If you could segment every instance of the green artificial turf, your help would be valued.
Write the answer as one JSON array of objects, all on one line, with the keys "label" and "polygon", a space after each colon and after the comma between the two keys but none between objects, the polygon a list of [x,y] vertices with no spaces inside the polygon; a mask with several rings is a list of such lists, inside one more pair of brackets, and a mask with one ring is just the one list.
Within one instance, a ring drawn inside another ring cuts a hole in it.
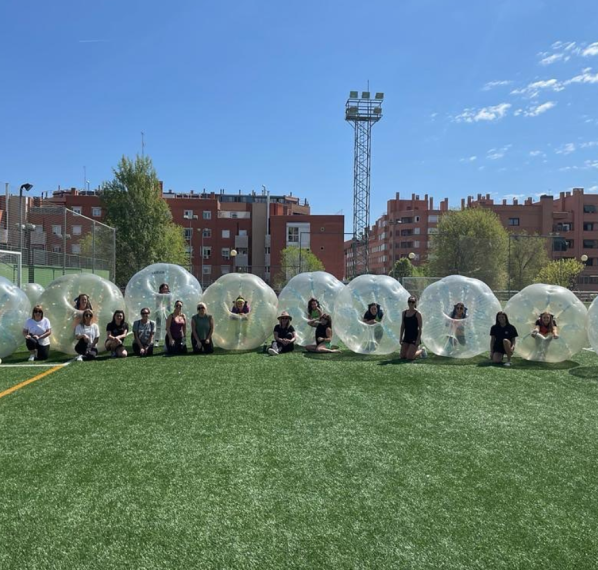
[{"label": "green artificial turf", "polygon": [[[271,358],[257,351],[240,354],[220,352],[214,355],[75,363],[0,400],[0,569],[59,568],[242,568],[595,569],[598,557],[598,356],[587,351],[560,365],[534,364],[516,359],[512,369],[489,366],[484,358],[460,361],[433,357],[410,365],[389,357],[365,357],[349,353],[325,356],[297,353]],[[0,366],[2,382],[15,373]]]}]

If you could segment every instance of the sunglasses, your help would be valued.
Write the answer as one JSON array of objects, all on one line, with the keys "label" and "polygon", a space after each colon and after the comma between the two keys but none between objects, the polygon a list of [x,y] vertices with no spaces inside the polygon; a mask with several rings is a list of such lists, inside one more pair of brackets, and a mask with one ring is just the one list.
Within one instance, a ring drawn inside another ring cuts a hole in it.
[{"label": "sunglasses", "polygon": [[205,307],[201,306],[203,307],[198,307],[197,309],[198,311],[203,310],[205,310]]},{"label": "sunglasses", "polygon": [[417,302],[414,300],[408,300],[408,304],[414,304]]},{"label": "sunglasses", "polygon": [[143,316],[146,316],[150,314],[149,312],[141,312],[142,317]]},{"label": "sunglasses", "polygon": [[87,318],[87,317],[91,318],[93,315],[91,314],[84,314],[83,317]]},{"label": "sunglasses", "polygon": [[43,311],[39,310],[35,310],[34,309],[33,314],[43,314]]},{"label": "sunglasses", "polygon": [[174,308],[182,308],[182,305],[178,304],[174,306],[176,307]]}]

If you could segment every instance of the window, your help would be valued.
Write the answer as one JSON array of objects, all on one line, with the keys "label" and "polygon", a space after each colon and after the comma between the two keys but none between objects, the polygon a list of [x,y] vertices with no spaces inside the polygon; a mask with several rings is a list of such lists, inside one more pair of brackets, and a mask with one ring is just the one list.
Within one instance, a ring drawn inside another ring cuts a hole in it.
[{"label": "window", "polygon": [[585,263],[586,266],[593,266],[594,264],[594,258],[592,258],[588,257],[587,261]]},{"label": "window", "polygon": [[193,215],[193,210],[184,210],[184,214],[183,215],[185,219],[192,219],[194,214]]},{"label": "window", "polygon": [[204,246],[202,256],[203,254],[203,259],[210,259],[212,250],[211,246]]},{"label": "window", "polygon": [[81,253],[81,249],[80,244],[72,244],[71,246],[71,250],[72,254],[76,254],[77,255]]},{"label": "window", "polygon": [[212,216],[210,215],[212,214],[211,211],[203,211],[202,218],[205,220],[210,220]]},{"label": "window", "polygon": [[563,252],[568,250],[567,243],[567,241],[563,238],[556,238],[554,239],[553,240],[553,250],[559,252]]},{"label": "window", "polygon": [[520,219],[518,218],[509,218],[508,221],[508,225],[511,226],[519,226],[520,224]]},{"label": "window", "polygon": [[191,255],[193,252],[193,247],[190,245],[186,245],[185,248],[186,253]]},{"label": "window", "polygon": [[222,265],[224,266],[221,266],[221,272],[223,275],[226,274],[230,273],[230,266],[226,265]]},{"label": "window", "polygon": [[62,234],[62,227],[59,225],[52,225],[52,234],[57,236],[61,236]]},{"label": "window", "polygon": [[212,270],[211,265],[203,265],[202,270],[202,274],[206,275],[210,275],[212,272]]},{"label": "window", "polygon": [[413,229],[415,230],[413,231],[414,235],[420,235],[420,228],[418,227]]},{"label": "window", "polygon": [[72,228],[72,234],[75,235],[81,235],[81,225],[73,225]]},{"label": "window", "polygon": [[62,251],[62,249],[60,245],[53,245],[52,247],[52,251],[55,253],[61,253]]},{"label": "window", "polygon": [[80,206],[72,206],[72,211],[77,214],[81,214],[82,212],[82,207]]},{"label": "window", "polygon": [[596,248],[596,241],[594,240],[583,240],[583,248],[586,249],[591,249]]},{"label": "window", "polygon": [[400,222],[404,224],[411,223],[413,223],[413,218],[411,217],[405,217],[401,218]]},{"label": "window", "polygon": [[221,255],[223,259],[228,260],[230,259],[230,248],[222,248],[221,251]]},{"label": "window", "polygon": [[583,230],[586,231],[593,231],[594,229],[594,223],[589,222],[585,222],[583,225]]},{"label": "window", "polygon": [[192,238],[193,232],[193,228],[184,228],[184,236],[185,240],[190,241]]},{"label": "window", "polygon": [[287,242],[290,243],[298,243],[299,241],[299,228],[297,227],[288,227],[287,230]]},{"label": "window", "polygon": [[92,216],[95,217],[101,217],[102,213],[102,211],[101,207],[92,207]]},{"label": "window", "polygon": [[237,234],[241,237],[247,237],[248,233],[247,235],[247,230],[239,230],[239,234]]},{"label": "window", "polygon": [[204,228],[203,231],[203,237],[206,238],[211,238],[211,229],[209,228]]},{"label": "window", "polygon": [[429,215],[428,218],[428,222],[431,223],[437,223],[438,221],[438,215]]},{"label": "window", "polygon": [[584,213],[596,213],[597,210],[595,205],[591,204],[585,204],[583,208]]},{"label": "window", "polygon": [[265,254],[270,254],[271,252],[271,248],[269,247],[265,247]]},{"label": "window", "polygon": [[230,230],[222,230],[222,238],[226,238],[224,239],[230,238]]}]

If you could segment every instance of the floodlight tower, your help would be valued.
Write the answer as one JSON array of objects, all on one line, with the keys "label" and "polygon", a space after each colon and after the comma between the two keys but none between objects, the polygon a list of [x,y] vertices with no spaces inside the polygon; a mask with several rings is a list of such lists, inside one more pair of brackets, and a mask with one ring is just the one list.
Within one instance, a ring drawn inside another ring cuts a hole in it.
[{"label": "floodlight tower", "polygon": [[351,91],[346,104],[345,120],[353,125],[354,131],[354,193],[353,216],[353,249],[352,268],[353,278],[359,273],[366,273],[369,269],[368,235],[370,222],[370,182],[371,160],[371,127],[382,118],[382,102],[384,98],[384,93],[377,92],[372,100],[369,90],[362,92],[360,97],[358,91]]}]

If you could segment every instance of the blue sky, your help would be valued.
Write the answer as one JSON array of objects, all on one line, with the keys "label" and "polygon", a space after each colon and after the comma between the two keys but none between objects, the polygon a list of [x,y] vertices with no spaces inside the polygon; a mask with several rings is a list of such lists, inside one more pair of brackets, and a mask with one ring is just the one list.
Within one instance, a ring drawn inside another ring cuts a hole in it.
[{"label": "blue sky", "polygon": [[260,191],[263,184],[273,193],[289,193],[309,199],[314,213],[345,213],[348,232],[352,224],[353,131],[344,120],[344,104],[351,89],[385,92],[384,117],[373,129],[371,222],[386,210],[386,201],[397,192],[449,198],[453,206],[467,194],[490,193],[495,197],[536,196],[580,186],[598,193],[598,3],[593,0],[458,0],[381,0],[376,3],[323,1],[281,2],[250,0],[229,3],[182,0],[175,3],[107,0],[94,3],[66,0],[57,3],[5,1],[0,8],[0,182],[9,182],[15,192],[25,180],[34,184],[35,193],[83,184],[85,165],[92,188],[109,178],[120,157],[141,152],[141,130],[145,133],[146,149],[166,187],[180,192],[193,190]]}]

